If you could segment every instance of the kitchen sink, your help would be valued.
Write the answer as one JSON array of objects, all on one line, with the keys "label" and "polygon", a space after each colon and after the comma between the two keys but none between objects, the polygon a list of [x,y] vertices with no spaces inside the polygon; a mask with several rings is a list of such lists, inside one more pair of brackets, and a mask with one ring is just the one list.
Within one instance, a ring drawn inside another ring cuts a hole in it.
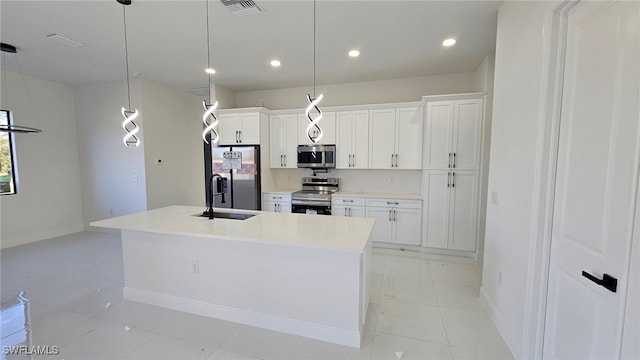
[{"label": "kitchen sink", "polygon": [[[241,220],[245,220],[258,214],[254,214],[242,213],[222,212],[214,211],[213,216],[214,214],[214,219],[218,218],[227,219]],[[204,217],[208,218],[209,216],[208,212],[204,211],[203,213],[197,214],[195,215],[197,216]]]}]

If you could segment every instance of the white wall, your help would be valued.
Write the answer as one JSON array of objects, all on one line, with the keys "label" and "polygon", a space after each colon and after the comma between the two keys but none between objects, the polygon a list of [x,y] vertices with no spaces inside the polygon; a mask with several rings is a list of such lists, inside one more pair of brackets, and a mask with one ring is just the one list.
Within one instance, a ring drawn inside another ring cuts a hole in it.
[{"label": "white wall", "polygon": [[226,88],[216,85],[214,86],[212,86],[212,98],[219,103],[218,109],[225,109],[236,108],[236,93]]},{"label": "white wall", "polygon": [[522,356],[528,272],[533,212],[533,197],[537,155],[537,136],[543,111],[541,104],[543,69],[546,34],[544,30],[545,19],[551,6],[549,2],[505,2],[499,9],[495,61],[495,76],[488,189],[490,199],[495,192],[497,205],[489,201],[487,205],[483,279],[481,293],[498,327],[516,358]]},{"label": "white wall", "polygon": [[[385,103],[412,101],[419,101],[423,95],[428,95],[471,92],[475,91],[475,73],[462,73],[378,81],[325,85],[317,86],[317,94],[324,93],[324,98],[320,106],[334,106]],[[303,108],[307,106],[306,94],[312,91],[312,87],[300,87],[275,90],[240,92],[236,94],[236,107],[244,107],[263,106],[272,110]]]},{"label": "white wall", "polygon": [[2,196],[1,239],[0,245],[3,248],[76,232],[83,229],[82,201],[80,190],[80,170],[74,106],[74,89],[69,86],[27,76],[23,76],[30,99],[19,75],[3,71],[4,91],[2,95],[2,107],[14,111],[14,124],[37,127],[44,131],[39,134],[19,134],[15,135],[16,156],[19,180],[18,195]]},{"label": "white wall", "polygon": [[[483,162],[480,192],[479,217],[479,236],[478,251],[483,253],[485,233],[487,195],[487,186],[489,170],[490,156],[491,131],[493,104],[494,76],[495,58],[494,54],[490,54],[477,69],[475,81],[476,91],[482,91],[486,92],[484,108],[484,122],[483,143],[482,162]],[[482,259],[482,255],[478,258]]]},{"label": "white wall", "polygon": [[125,147],[122,141],[124,131],[121,126],[122,120],[120,109],[127,104],[126,82],[119,82],[96,84],[76,87],[76,100],[77,132],[80,155],[82,192],[85,226],[92,221],[146,210],[147,204],[144,153],[145,142],[144,123],[145,113],[141,106],[139,80],[131,83],[132,107],[136,107],[142,113],[136,122],[142,128],[139,134],[142,144],[138,147]]},{"label": "white wall", "polygon": [[[202,128],[201,116],[204,110],[202,106],[202,97],[181,93],[150,82],[141,82],[142,105],[141,109],[145,120],[144,135],[145,139],[144,148],[144,158],[145,164],[147,208],[152,209],[172,205],[182,205],[205,206],[204,186],[203,143],[201,136]],[[161,163],[156,163],[159,158]]]}]

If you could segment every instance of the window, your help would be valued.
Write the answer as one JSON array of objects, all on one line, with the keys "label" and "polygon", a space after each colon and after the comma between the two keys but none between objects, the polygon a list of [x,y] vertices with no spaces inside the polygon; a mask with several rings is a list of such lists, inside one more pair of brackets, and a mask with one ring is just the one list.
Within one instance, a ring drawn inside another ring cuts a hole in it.
[{"label": "window", "polygon": [[[0,195],[16,194],[16,175],[17,169],[15,165],[14,146],[14,140],[13,133],[2,131],[0,131]],[[5,126],[5,127],[12,124],[11,112],[7,110],[0,110],[0,127]]]}]

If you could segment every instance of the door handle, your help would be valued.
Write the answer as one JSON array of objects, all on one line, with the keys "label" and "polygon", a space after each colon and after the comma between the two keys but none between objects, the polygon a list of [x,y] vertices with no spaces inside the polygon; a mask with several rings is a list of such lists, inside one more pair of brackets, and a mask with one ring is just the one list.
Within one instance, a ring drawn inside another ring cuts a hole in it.
[{"label": "door handle", "polygon": [[394,154],[391,154],[391,167],[394,167]]},{"label": "door handle", "polygon": [[448,162],[448,168],[451,168],[451,162],[452,154],[451,152],[447,155],[449,155]]},{"label": "door handle", "polygon": [[447,187],[449,187],[452,185],[450,184],[451,178],[451,174],[449,171],[447,174]]},{"label": "door handle", "polygon": [[239,141],[238,135],[239,135],[237,130],[235,131],[236,135],[236,143],[240,142]]},{"label": "door handle", "polygon": [[582,271],[582,276],[583,276],[595,283],[599,285],[604,287],[614,293],[617,291],[617,279],[613,277],[608,274],[603,274],[603,279],[599,279],[587,272],[586,271]]},{"label": "door handle", "polygon": [[455,187],[455,172],[453,172],[452,175],[452,180],[451,187]]},{"label": "door handle", "polygon": [[288,155],[284,154],[284,165],[286,168],[287,164],[287,156]]},{"label": "door handle", "polygon": [[239,134],[239,143],[242,143],[242,132],[240,129]]},{"label": "door handle", "polygon": [[281,154],[281,167],[285,166],[284,165],[283,160],[283,154]]},{"label": "door handle", "polygon": [[392,210],[389,210],[388,222],[389,221],[391,221],[392,217],[391,218],[392,212]]},{"label": "door handle", "polygon": [[396,154],[395,155],[395,166],[397,169],[398,165],[398,156],[400,155]]},{"label": "door handle", "polygon": [[351,167],[355,167],[355,154],[352,154],[352,158],[353,166]]},{"label": "door handle", "polygon": [[456,154],[454,151],[453,156],[453,168],[456,168]]}]

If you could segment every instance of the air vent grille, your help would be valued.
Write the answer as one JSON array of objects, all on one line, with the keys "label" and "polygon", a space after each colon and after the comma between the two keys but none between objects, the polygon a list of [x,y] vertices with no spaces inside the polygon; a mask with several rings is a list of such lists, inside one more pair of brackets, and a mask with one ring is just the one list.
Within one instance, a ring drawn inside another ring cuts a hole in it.
[{"label": "air vent grille", "polygon": [[234,15],[239,16],[243,16],[261,12],[261,10],[253,0],[220,0]]}]

